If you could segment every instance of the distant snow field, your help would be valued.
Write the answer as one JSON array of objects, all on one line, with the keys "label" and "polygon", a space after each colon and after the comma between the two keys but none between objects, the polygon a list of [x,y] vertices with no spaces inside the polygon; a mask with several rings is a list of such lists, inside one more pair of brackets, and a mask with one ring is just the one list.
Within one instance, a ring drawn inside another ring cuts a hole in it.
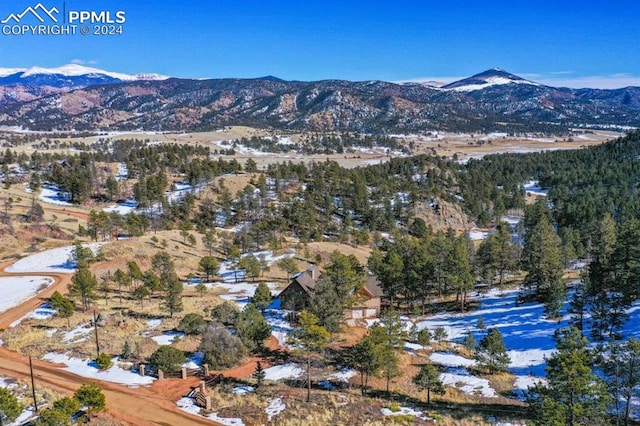
[{"label": "distant snow field", "polygon": [[43,288],[53,284],[54,280],[48,277],[28,276],[21,276],[19,277],[0,277],[0,312],[6,311],[14,307],[19,305],[26,300],[34,296]]}]

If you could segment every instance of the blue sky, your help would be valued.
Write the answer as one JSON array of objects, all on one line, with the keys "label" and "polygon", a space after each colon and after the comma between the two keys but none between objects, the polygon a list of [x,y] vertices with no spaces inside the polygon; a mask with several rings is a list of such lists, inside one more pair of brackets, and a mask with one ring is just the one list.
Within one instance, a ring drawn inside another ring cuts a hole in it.
[{"label": "blue sky", "polygon": [[[107,70],[132,73],[151,72],[188,78],[251,77],[271,75],[290,80],[338,79],[403,81],[410,80],[450,80],[468,76],[492,67],[499,67],[527,78],[549,84],[579,87],[619,87],[640,84],[640,24],[640,2],[634,0],[532,1],[374,1],[266,1],[240,0],[232,1],[194,0],[187,2],[156,0],[66,0],[66,10],[124,10],[127,18],[122,36],[14,36],[0,35],[0,67],[57,66],[75,61]],[[11,0],[0,5],[0,19],[39,1]],[[63,0],[41,0],[44,6],[61,8]]]}]

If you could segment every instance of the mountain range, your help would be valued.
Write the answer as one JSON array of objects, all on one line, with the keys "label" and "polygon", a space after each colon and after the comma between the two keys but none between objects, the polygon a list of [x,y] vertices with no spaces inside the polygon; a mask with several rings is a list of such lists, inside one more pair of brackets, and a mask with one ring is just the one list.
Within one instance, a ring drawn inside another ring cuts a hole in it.
[{"label": "mountain range", "polygon": [[210,130],[227,125],[243,125],[298,130],[402,133],[434,130],[532,132],[558,133],[573,127],[600,128],[640,127],[640,88],[632,87],[612,90],[555,88],[524,79],[497,68],[439,87],[423,83],[395,83],[380,81],[361,81],[327,80],[311,82],[281,80],[272,76],[252,79],[217,79],[199,80],[172,78],[155,74],[134,75],[108,72],[77,65],[69,65],[58,68],[0,69],[0,125],[17,126],[34,130],[88,131],[111,130],[196,131]]}]

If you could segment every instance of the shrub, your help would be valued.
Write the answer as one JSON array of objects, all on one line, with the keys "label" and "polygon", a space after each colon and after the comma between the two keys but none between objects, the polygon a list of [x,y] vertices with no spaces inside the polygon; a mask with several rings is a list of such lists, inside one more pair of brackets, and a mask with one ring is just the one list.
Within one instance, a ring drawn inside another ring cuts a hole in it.
[{"label": "shrub", "polygon": [[12,422],[19,416],[22,411],[22,407],[19,402],[16,396],[11,393],[10,391],[5,388],[0,387],[0,424]]},{"label": "shrub", "polygon": [[212,309],[211,314],[212,318],[216,321],[222,324],[227,326],[231,325],[235,325],[237,319],[239,315],[239,311],[236,305],[229,301],[224,301],[223,303],[216,306]]},{"label": "shrub", "polygon": [[182,364],[186,362],[186,358],[183,351],[167,345],[168,346],[162,346],[153,353],[149,359],[149,365],[165,372],[175,372],[180,370]]},{"label": "shrub", "polygon": [[111,367],[112,365],[111,357],[107,354],[103,352],[95,359],[95,361],[99,369],[104,370],[105,370]]},{"label": "shrub", "polygon": [[53,409],[58,410],[70,416],[78,412],[80,408],[80,404],[78,400],[74,398],[68,397],[64,397],[55,401],[53,404]]},{"label": "shrub", "polygon": [[211,324],[204,333],[199,350],[205,354],[205,360],[213,369],[226,368],[231,367],[240,363],[247,353],[247,349],[242,342],[239,337],[230,334],[228,330],[217,324]]},{"label": "shrub", "polygon": [[104,411],[106,407],[106,401],[105,396],[102,392],[101,388],[92,383],[93,384],[85,384],[75,391],[74,397],[79,403],[82,406],[88,407],[88,414],[90,415],[96,412]]},{"label": "shrub", "polygon": [[[71,426],[71,416],[65,412],[60,409],[54,408],[47,408],[39,412],[39,416],[38,417],[33,424],[36,426]],[[74,398],[73,400],[77,402]]]},{"label": "shrub", "polygon": [[207,322],[202,315],[195,313],[190,313],[184,316],[177,327],[177,330],[182,331],[189,335],[197,335],[201,334],[206,330]]}]

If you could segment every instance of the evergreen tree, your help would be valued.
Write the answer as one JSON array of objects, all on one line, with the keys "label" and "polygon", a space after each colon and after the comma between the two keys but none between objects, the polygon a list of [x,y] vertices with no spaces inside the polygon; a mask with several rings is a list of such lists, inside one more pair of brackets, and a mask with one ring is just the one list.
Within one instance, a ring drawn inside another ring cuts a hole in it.
[{"label": "evergreen tree", "polygon": [[63,296],[57,291],[51,296],[50,301],[51,307],[57,310],[57,316],[67,319],[67,327],[70,327],[70,319],[75,311],[74,303],[69,299]]},{"label": "evergreen tree", "polygon": [[209,282],[211,276],[215,276],[218,272],[219,268],[219,264],[215,257],[211,256],[205,256],[200,259],[199,266],[200,270],[205,273],[207,282]]},{"label": "evergreen tree", "polygon": [[576,328],[582,332],[584,327],[585,317],[587,313],[587,306],[588,302],[587,291],[587,284],[585,284],[586,276],[583,277],[574,287],[574,291],[571,299],[569,303],[569,313],[571,314],[570,325]]},{"label": "evergreen tree", "polygon": [[369,376],[376,373],[377,369],[379,368],[375,345],[371,338],[367,336],[362,339],[351,348],[349,352],[348,363],[350,367],[360,372],[361,378],[361,392],[363,396],[366,395],[366,391],[368,383]]},{"label": "evergreen tree", "polygon": [[256,389],[257,389],[261,388],[264,382],[266,376],[266,372],[264,370],[260,361],[257,361],[255,370],[253,374],[252,375],[255,381],[256,381],[255,385]]},{"label": "evergreen tree", "polygon": [[92,414],[106,410],[106,399],[101,389],[97,384],[92,383],[90,384],[84,384],[75,391],[74,396],[78,401],[80,405],[88,408],[87,412],[90,417]]},{"label": "evergreen tree", "polygon": [[453,239],[451,249],[448,253],[447,260],[447,265],[445,275],[445,280],[448,286],[456,291],[456,298],[459,303],[461,312],[465,311],[467,292],[473,288],[474,278],[471,269],[470,258],[468,250],[468,242],[465,236]]},{"label": "evergreen tree", "polygon": [[65,412],[61,410],[56,408],[50,407],[40,411],[38,417],[33,424],[36,426],[71,426],[72,424],[71,416]]},{"label": "evergreen tree", "polygon": [[412,379],[413,383],[421,390],[426,390],[427,394],[427,405],[430,405],[431,397],[431,393],[442,395],[446,392],[443,384],[439,378],[439,371],[433,364],[426,364],[421,366],[420,370]]},{"label": "evergreen tree", "polygon": [[370,336],[375,346],[376,354],[376,359],[380,368],[379,369],[385,377],[386,383],[386,392],[389,393],[391,380],[401,374],[398,365],[398,359],[396,353],[405,335],[402,321],[397,313],[392,310],[388,310],[381,315],[379,323],[374,324],[370,330]]},{"label": "evergreen tree", "polygon": [[239,315],[235,323],[236,334],[250,351],[256,351],[262,349],[264,345],[264,341],[271,335],[271,328],[262,314],[253,303],[249,303]]},{"label": "evergreen tree", "polygon": [[265,282],[260,282],[256,289],[256,290],[252,299],[252,303],[264,314],[265,309],[271,304],[272,298],[271,292],[268,286]]},{"label": "evergreen tree", "polygon": [[636,339],[632,338],[623,343],[611,342],[604,347],[605,351],[601,358],[600,365],[606,376],[607,384],[613,402],[617,425],[623,423],[625,426],[629,424],[632,399],[638,395],[638,388],[640,385],[640,342]]},{"label": "evergreen tree", "polygon": [[170,345],[162,345],[149,357],[149,364],[155,368],[164,372],[175,372],[180,370],[181,366],[186,360],[184,352]]},{"label": "evergreen tree", "polygon": [[7,388],[0,387],[0,425],[8,424],[14,421],[19,416],[22,411],[22,407],[19,402],[16,396],[11,393]]},{"label": "evergreen tree", "polygon": [[69,291],[72,296],[80,298],[84,312],[89,306],[90,302],[94,300],[96,296],[95,291],[98,285],[96,277],[85,267],[77,269],[77,271],[71,279],[72,283],[69,287]]},{"label": "evergreen tree", "polygon": [[252,254],[242,257],[238,262],[238,268],[243,269],[247,277],[254,279],[260,274],[260,264],[257,258]]},{"label": "evergreen tree", "polygon": [[338,332],[344,317],[343,311],[344,307],[344,300],[339,297],[335,286],[328,276],[322,275],[317,282],[313,293],[310,298],[308,310],[318,318],[319,324],[331,332]]},{"label": "evergreen tree", "polygon": [[507,352],[503,339],[503,337],[498,328],[491,328],[488,331],[486,336],[481,339],[477,355],[480,367],[486,369],[492,374],[499,371],[506,371],[511,360]]},{"label": "evergreen tree", "polygon": [[167,290],[165,295],[163,308],[170,314],[172,318],[174,313],[181,312],[183,308],[182,296],[184,287],[175,273],[170,276],[166,278],[165,285]]},{"label": "evergreen tree", "polygon": [[512,238],[510,225],[505,222],[499,222],[494,233],[490,234],[481,244],[478,250],[478,260],[480,263],[480,269],[487,280],[489,284],[493,284],[495,276],[498,275],[498,285],[502,286],[505,275],[515,269],[516,265],[515,248],[512,242]]},{"label": "evergreen tree", "polygon": [[531,296],[545,304],[545,311],[548,317],[556,317],[559,313],[566,293],[562,277],[562,268],[560,252],[560,241],[546,215],[543,215],[533,229],[527,234],[523,254],[523,266],[527,273],[523,285],[529,291]]},{"label": "evergreen tree", "polygon": [[292,336],[292,343],[297,347],[296,350],[306,359],[307,394],[306,401],[310,402],[311,382],[311,360],[313,355],[323,351],[327,347],[330,334],[325,328],[318,324],[318,318],[311,313],[305,310],[300,313],[299,320],[299,328],[295,329]]},{"label": "evergreen tree", "polygon": [[588,348],[588,342],[577,328],[569,328],[556,331],[555,337],[557,350],[547,361],[546,369],[548,385],[539,384],[530,389],[529,402],[535,424],[540,425],[569,425],[567,426],[606,424],[607,409],[610,402],[610,397],[607,391],[605,382],[592,372],[593,357]]},{"label": "evergreen tree", "polygon": [[293,258],[289,257],[286,257],[277,262],[278,267],[279,267],[284,271],[285,271],[287,275],[286,279],[290,281],[290,277],[296,270],[297,272],[298,268],[297,264]]},{"label": "evergreen tree", "polygon": [[473,334],[470,330],[466,335],[464,340],[463,342],[463,346],[468,350],[475,354],[478,349],[478,343]]}]

